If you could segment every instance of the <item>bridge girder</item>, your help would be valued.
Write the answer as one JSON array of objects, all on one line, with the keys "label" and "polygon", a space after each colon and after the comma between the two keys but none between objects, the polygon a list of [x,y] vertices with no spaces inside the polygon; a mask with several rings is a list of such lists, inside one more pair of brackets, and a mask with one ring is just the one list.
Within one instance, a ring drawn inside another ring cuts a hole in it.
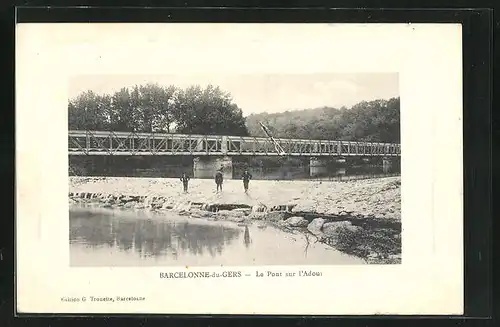
[{"label": "bridge girder", "polygon": [[[274,145],[268,138],[231,136],[171,134],[100,131],[80,131],[70,130],[68,136],[68,155],[165,155],[222,156],[278,156]],[[400,144],[371,142],[364,142],[329,140],[285,139],[275,138],[284,150],[288,156],[336,156],[340,157],[357,156],[371,157],[370,156],[392,157],[401,155]]]}]

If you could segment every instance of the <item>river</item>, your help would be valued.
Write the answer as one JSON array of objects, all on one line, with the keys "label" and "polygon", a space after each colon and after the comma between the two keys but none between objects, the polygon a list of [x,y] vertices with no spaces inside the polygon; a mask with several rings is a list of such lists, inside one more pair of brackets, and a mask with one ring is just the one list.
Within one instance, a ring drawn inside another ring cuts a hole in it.
[{"label": "river", "polygon": [[301,233],[288,233],[269,225],[243,224],[186,217],[171,213],[156,213],[145,211],[136,211],[120,209],[105,209],[86,207],[70,207],[70,254],[71,266],[214,266],[285,265],[315,265],[364,264],[363,260],[343,254],[321,243],[314,243],[314,237],[307,237]]},{"label": "river", "polygon": [[[319,180],[337,180],[341,181],[377,177],[400,175],[400,165],[399,158],[393,158],[394,163],[385,171],[381,158],[377,157],[365,160],[352,158],[347,162],[336,162],[331,158],[330,163],[325,166],[326,170],[318,175],[310,176],[309,157],[290,159],[293,163],[287,164],[278,164],[275,157],[267,157],[258,156],[247,159],[252,162],[241,162],[242,158],[234,157],[232,165],[232,178],[239,180],[245,168],[250,170],[254,180],[306,180],[310,179]],[[166,178],[179,178],[183,172],[187,172],[190,177],[194,175],[192,157],[184,156],[140,156],[95,156],[90,155],[86,156],[69,156],[69,176],[130,177]],[[212,168],[203,169],[198,166],[199,176],[213,176],[214,172]]]}]

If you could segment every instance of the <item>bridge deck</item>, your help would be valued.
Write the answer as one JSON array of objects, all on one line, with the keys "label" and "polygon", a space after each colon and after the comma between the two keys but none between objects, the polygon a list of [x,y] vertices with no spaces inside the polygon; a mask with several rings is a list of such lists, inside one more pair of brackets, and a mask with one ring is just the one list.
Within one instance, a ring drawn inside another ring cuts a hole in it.
[{"label": "bridge deck", "polygon": [[[258,155],[277,156],[278,154],[273,143],[269,138],[228,136],[144,133],[98,131],[82,131],[70,130],[68,137],[68,149],[70,155],[195,155],[199,156],[214,155],[226,155],[230,156],[245,155],[254,156]],[[400,144],[369,142],[337,141],[327,140],[286,139],[275,138],[287,154],[291,156],[400,156]]]}]

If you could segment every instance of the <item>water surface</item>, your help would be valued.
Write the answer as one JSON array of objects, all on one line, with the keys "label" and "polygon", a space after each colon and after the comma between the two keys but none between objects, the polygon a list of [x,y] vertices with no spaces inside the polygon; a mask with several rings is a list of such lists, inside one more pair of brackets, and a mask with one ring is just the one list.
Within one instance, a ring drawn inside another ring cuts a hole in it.
[{"label": "water surface", "polygon": [[241,224],[185,217],[170,213],[156,213],[118,209],[101,209],[85,207],[71,207],[70,212],[70,258],[72,266],[161,266],[266,265],[307,264],[315,265],[328,264],[359,264],[364,262],[360,259],[346,255],[320,243],[314,243],[314,238],[299,233],[291,234],[267,225]]}]

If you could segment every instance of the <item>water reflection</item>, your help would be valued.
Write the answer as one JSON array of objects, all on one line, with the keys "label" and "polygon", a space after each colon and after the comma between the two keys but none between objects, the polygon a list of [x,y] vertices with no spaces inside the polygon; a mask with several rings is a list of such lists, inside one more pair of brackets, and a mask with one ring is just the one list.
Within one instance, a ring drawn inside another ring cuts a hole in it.
[{"label": "water reflection", "polygon": [[183,221],[140,219],[125,219],[110,215],[102,214],[98,215],[83,211],[71,212],[70,227],[70,242],[84,244],[88,247],[95,248],[106,246],[112,247],[127,252],[135,252],[141,257],[171,256],[175,257],[187,253],[198,255],[209,254],[213,256],[221,255],[224,245],[228,245],[241,234],[241,229],[220,225],[193,224]]},{"label": "water reflection", "polygon": [[248,248],[249,248],[251,241],[250,235],[249,231],[248,226],[245,226],[244,237],[244,243],[247,249]]},{"label": "water reflection", "polygon": [[264,228],[250,224],[241,226],[235,223],[225,222],[211,222],[201,219],[191,219],[170,213],[147,213],[143,211],[109,210],[85,207],[70,208],[70,257],[72,266],[127,266],[150,265],[175,266],[264,265],[308,264],[355,264],[364,263],[359,259],[345,255],[321,243],[310,244],[300,234],[295,236],[272,227]]}]

